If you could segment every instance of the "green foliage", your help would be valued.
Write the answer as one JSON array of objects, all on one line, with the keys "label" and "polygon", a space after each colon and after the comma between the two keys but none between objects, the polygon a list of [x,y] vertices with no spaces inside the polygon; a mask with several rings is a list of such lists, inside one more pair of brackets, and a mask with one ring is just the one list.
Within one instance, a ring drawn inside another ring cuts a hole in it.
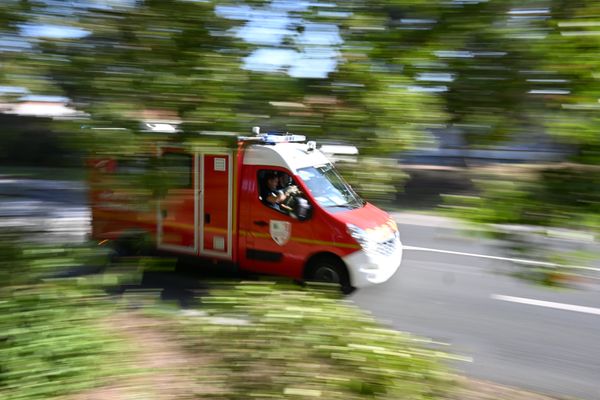
[{"label": "green foliage", "polygon": [[[101,262],[106,257],[93,248],[20,245],[17,237],[4,236],[0,244],[0,369],[0,397],[6,399],[33,400],[89,392],[90,388],[119,388],[137,393],[166,389],[149,387],[156,371],[144,371],[145,366],[133,363],[140,351],[146,352],[146,358],[164,350],[147,347],[142,332],[147,329],[165,331],[171,335],[149,334],[164,340],[173,340],[184,347],[192,360],[211,360],[202,366],[186,365],[186,376],[194,376],[195,383],[182,377],[197,394],[198,387],[208,389],[203,395],[235,399],[261,395],[288,398],[319,396],[329,398],[379,398],[434,399],[443,398],[454,386],[453,377],[442,364],[451,357],[436,350],[433,344],[413,336],[383,328],[371,318],[338,298],[338,291],[291,288],[281,284],[255,283],[214,286],[214,292],[202,299],[203,306],[199,313],[173,316],[171,308],[154,302],[143,302],[147,315],[161,316],[162,324],[145,320],[133,321],[134,331],[121,332],[122,327],[109,323],[119,309],[117,303],[109,300],[102,289],[125,278],[128,268],[92,277],[49,279],[51,275],[81,265]],[[141,258],[134,268],[160,269],[171,260]],[[142,381],[127,381],[135,373]],[[133,335],[141,335],[135,345],[131,342]],[[182,371],[164,371],[174,377]],[[186,387],[177,389],[186,394]]]},{"label": "green foliage", "polygon": [[[135,120],[150,110],[182,120],[189,129],[231,130],[246,131],[250,125],[275,123],[274,128],[296,129],[303,126],[311,136],[343,137],[354,141],[367,152],[393,152],[419,142],[425,128],[447,122],[462,129],[471,143],[488,143],[519,134],[524,128],[553,131],[560,140],[584,145],[594,143],[595,156],[580,159],[590,163],[597,159],[597,135],[592,135],[597,105],[597,60],[592,57],[599,44],[594,26],[597,4],[569,0],[485,1],[475,2],[368,0],[340,2],[330,13],[318,2],[303,7],[280,9],[270,1],[242,1],[256,13],[273,13],[289,22],[280,41],[268,45],[248,42],[235,33],[249,24],[249,14],[240,9],[231,19],[215,10],[217,6],[237,5],[241,2],[148,1],[112,3],[108,8],[92,4],[59,6],[42,2],[5,2],[0,8],[0,28],[14,39],[19,22],[58,24],[84,29],[90,34],[77,40],[52,38],[18,39],[28,44],[13,52],[4,51],[3,84],[22,85],[37,93],[63,94],[73,100],[80,109],[89,112],[92,123],[135,128]],[[337,52],[337,68],[325,77],[308,79],[290,76],[290,65],[268,73],[252,72],[244,69],[244,58],[257,48],[294,51],[299,56],[321,48]],[[303,40],[301,34],[316,24],[324,24],[341,39],[325,45]],[[546,89],[561,89],[561,93],[544,95]],[[119,139],[108,136],[103,139],[120,145]],[[300,109],[289,108],[289,104],[301,105]]]},{"label": "green foliage", "polygon": [[[463,133],[469,146],[486,146],[524,135],[550,135],[569,152],[569,161],[594,166],[600,162],[600,137],[597,133],[600,89],[598,23],[596,2],[568,0],[502,0],[474,1],[356,0],[340,2],[333,8],[317,2],[295,7],[270,1],[148,1],[112,2],[110,7],[98,7],[93,3],[61,5],[51,2],[6,1],[0,7],[0,30],[17,50],[0,49],[4,58],[0,78],[2,85],[22,85],[35,94],[59,94],[68,97],[78,109],[90,114],[86,121],[57,122],[68,148],[76,147],[92,154],[133,154],[145,145],[139,134],[138,120],[154,117],[181,121],[186,141],[202,130],[245,132],[255,125],[303,133],[313,138],[343,139],[358,146],[364,155],[377,157],[424,144],[427,128],[450,128]],[[485,184],[484,200],[477,203],[472,218],[497,222],[573,225],[575,221],[597,226],[596,191],[576,197],[596,182],[597,173],[575,167],[566,173],[538,173],[528,182]],[[289,64],[267,72],[248,70],[244,60],[257,49],[288,51],[299,57],[329,53],[336,68],[320,78],[297,77]],[[79,39],[18,36],[21,23],[44,23],[83,28],[90,34]],[[247,27],[265,25],[266,18],[281,18],[281,40],[272,42],[250,41],[240,33]],[[376,174],[354,174],[366,193],[390,184]],[[301,34],[312,29],[336,38],[330,41],[307,40]],[[227,5],[244,7],[229,17],[216,9]],[[83,125],[127,130],[80,130]]]},{"label": "green foliage", "polygon": [[[207,315],[180,319],[171,329],[183,333],[180,337],[182,343],[191,351],[211,354],[218,350],[216,354],[221,360],[215,367],[221,379],[210,378],[212,383],[220,382],[226,398],[234,399],[254,397],[301,398],[318,397],[332,399],[376,398],[381,399],[440,399],[452,386],[452,377],[441,363],[450,356],[433,349],[422,339],[381,327],[372,318],[334,296],[312,290],[287,289],[267,283],[244,283],[235,288],[217,291],[203,301]],[[205,377],[197,377],[201,382]]]},{"label": "green foliage", "polygon": [[378,204],[393,205],[396,198],[396,194],[399,188],[403,187],[406,180],[407,176],[400,168],[396,161],[397,160],[372,157],[359,157],[356,162],[348,162],[340,161],[336,162],[336,166],[350,184],[365,200]]},{"label": "green foliage", "polygon": [[63,249],[49,246],[39,247],[17,245],[11,238],[4,237],[0,242],[0,360],[0,397],[4,399],[45,399],[79,391],[101,384],[105,380],[122,374],[127,371],[123,364],[129,353],[125,348],[123,340],[107,331],[100,322],[115,309],[103,300],[104,296],[97,285],[79,285],[73,280],[51,280],[44,278],[85,261],[91,262],[92,251],[88,249]]},{"label": "green foliage", "polygon": [[102,379],[117,376],[123,371],[119,367],[119,361],[123,362],[123,342],[98,325],[99,320],[107,316],[109,310],[96,293],[79,289],[70,285],[41,284],[33,286],[7,287],[0,289],[0,356],[2,360],[0,367],[0,396],[4,399],[43,399],[68,393],[77,392],[101,383]]},{"label": "green foliage", "polygon": [[[162,324],[160,329],[168,331],[192,354],[198,353],[200,359],[216,360],[202,367],[206,373],[195,377],[198,383],[221,388],[217,391],[219,398],[243,398],[252,395],[273,395],[284,398],[308,397],[319,394],[328,398],[387,398],[432,399],[441,398],[453,387],[453,378],[441,363],[450,357],[436,350],[421,339],[380,327],[374,320],[339,300],[337,292],[291,289],[266,283],[253,283],[235,287],[223,286],[204,299],[201,317],[178,317]],[[23,249],[4,240],[1,253],[3,257],[0,302],[0,397],[7,399],[41,399],[83,392],[93,387],[101,388],[118,378],[125,381],[133,371],[128,360],[137,352],[118,332],[119,326],[112,327],[105,322],[117,309],[101,291],[107,279],[39,279],[88,259],[96,253],[92,250],[51,248],[47,246]],[[163,306],[147,303],[147,314],[165,316]],[[143,264],[156,264],[150,259],[141,259]],[[143,386],[131,390],[150,390]],[[144,349],[151,354],[154,349]]]},{"label": "green foliage", "polygon": [[500,171],[490,171],[480,170],[477,181],[481,195],[473,197],[447,196],[447,202],[457,216],[477,222],[488,223],[522,224],[553,227],[560,226],[575,229],[589,230],[596,233],[600,231],[600,172],[596,166],[590,166],[566,164],[547,166],[506,166]]},{"label": "green foliage", "polygon": [[75,246],[35,245],[26,241],[24,235],[3,229],[0,233],[0,288],[10,288],[38,284],[41,280],[54,276],[58,273],[84,265],[101,266],[107,262],[106,257],[99,249],[92,248],[85,246]]}]

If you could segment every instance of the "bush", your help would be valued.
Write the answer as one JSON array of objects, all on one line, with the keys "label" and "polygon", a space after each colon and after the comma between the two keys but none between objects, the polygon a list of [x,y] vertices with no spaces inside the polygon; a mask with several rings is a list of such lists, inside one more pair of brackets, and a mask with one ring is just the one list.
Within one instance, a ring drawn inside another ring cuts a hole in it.
[{"label": "bush", "polygon": [[51,247],[25,249],[5,237],[0,246],[0,363],[0,399],[43,399],[80,391],[84,388],[97,385],[100,379],[118,375],[123,371],[122,362],[127,353],[121,340],[110,334],[99,322],[114,309],[103,298],[103,292],[91,286],[78,285],[75,280],[50,280],[42,278],[57,270],[76,262],[75,258],[70,258],[78,251]]},{"label": "bush", "polygon": [[[391,399],[440,399],[452,386],[452,377],[440,362],[448,356],[423,345],[422,339],[381,327],[369,316],[362,313],[349,303],[316,291],[290,290],[265,283],[242,284],[234,289],[224,290],[205,300],[204,316],[177,321],[178,326],[172,327],[190,351],[216,354],[222,361],[216,367],[224,393],[223,398],[307,398],[316,396],[328,399],[362,399],[366,398]],[[210,383],[215,383],[214,375]]]},{"label": "bush", "polygon": [[113,369],[122,353],[120,342],[95,323],[106,315],[106,308],[99,305],[93,295],[67,286],[49,284],[26,287],[7,288],[2,289],[2,300],[0,304],[0,356],[0,397],[4,399],[43,399],[77,391],[97,384],[98,380],[116,373]]}]

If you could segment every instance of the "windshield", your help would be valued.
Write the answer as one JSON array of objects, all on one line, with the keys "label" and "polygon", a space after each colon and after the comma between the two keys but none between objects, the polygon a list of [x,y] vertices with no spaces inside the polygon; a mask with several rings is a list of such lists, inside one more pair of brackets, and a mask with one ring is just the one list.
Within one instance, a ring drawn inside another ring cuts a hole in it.
[{"label": "windshield", "polygon": [[354,209],[363,207],[367,202],[361,199],[345,181],[331,164],[327,164],[322,166],[302,168],[298,171],[298,175],[304,182],[317,202],[323,207],[331,209]]}]

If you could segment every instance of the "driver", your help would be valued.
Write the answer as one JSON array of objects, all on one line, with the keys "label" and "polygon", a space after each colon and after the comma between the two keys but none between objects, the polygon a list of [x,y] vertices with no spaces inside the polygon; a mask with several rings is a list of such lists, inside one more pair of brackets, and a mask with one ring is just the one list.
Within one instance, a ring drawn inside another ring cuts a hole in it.
[{"label": "driver", "polygon": [[266,201],[268,205],[277,210],[285,212],[294,218],[300,219],[304,219],[308,216],[309,208],[308,201],[302,197],[299,189],[294,183],[290,175],[284,173],[280,175],[275,171],[269,171],[264,175],[265,185],[265,190],[263,193],[262,198]]},{"label": "driver", "polygon": [[284,173],[279,177],[280,185],[280,189],[287,198],[280,204],[281,209],[286,210],[293,218],[304,219],[308,216],[309,209],[308,202],[302,195],[302,193],[296,184],[295,185],[290,175]]},{"label": "driver", "polygon": [[299,191],[298,187],[294,184],[292,179],[290,175],[289,175],[285,173],[279,177],[279,189],[282,190],[285,195],[288,196],[294,195],[299,193]]},{"label": "driver", "polygon": [[271,207],[278,210],[282,210],[282,204],[288,197],[283,190],[279,188],[279,177],[275,171],[270,171],[265,174],[265,191],[262,196],[268,204]]}]

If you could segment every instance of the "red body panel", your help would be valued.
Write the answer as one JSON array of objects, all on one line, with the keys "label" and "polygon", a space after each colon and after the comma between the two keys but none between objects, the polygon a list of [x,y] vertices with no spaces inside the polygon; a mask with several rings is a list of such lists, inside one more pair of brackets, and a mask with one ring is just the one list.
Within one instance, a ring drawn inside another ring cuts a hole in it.
[{"label": "red body panel", "polygon": [[367,203],[363,208],[335,213],[335,217],[344,222],[355,225],[365,230],[377,227],[382,225],[389,221],[389,215],[385,212],[381,210],[369,203]]},{"label": "red body panel", "polygon": [[156,231],[156,209],[151,200],[152,195],[149,191],[139,188],[133,190],[126,180],[120,179],[117,174],[117,162],[113,159],[106,158],[104,159],[94,159],[87,162],[90,169],[88,176],[90,188],[88,196],[91,207],[92,227],[91,237],[99,239],[117,239],[125,233],[134,229],[152,231]]},{"label": "red body panel", "polygon": [[161,221],[161,228],[159,229],[160,237],[159,245],[170,246],[178,246],[193,249],[195,244],[194,217],[194,196],[193,189],[172,189],[160,203]]}]

